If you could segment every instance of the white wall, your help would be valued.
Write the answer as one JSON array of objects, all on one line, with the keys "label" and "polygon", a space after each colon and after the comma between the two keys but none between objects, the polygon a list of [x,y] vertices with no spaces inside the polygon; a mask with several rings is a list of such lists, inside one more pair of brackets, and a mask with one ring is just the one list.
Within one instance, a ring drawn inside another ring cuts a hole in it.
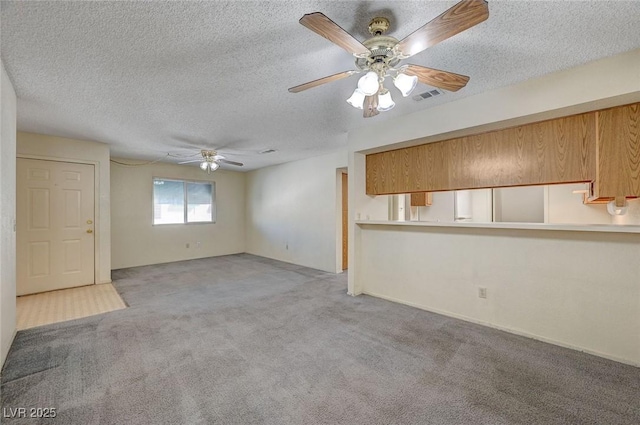
[{"label": "white wall", "polygon": [[494,199],[494,221],[499,222],[514,222],[543,223],[545,219],[544,203],[545,186],[525,186],[519,187],[496,188],[493,193]]},{"label": "white wall", "polygon": [[340,272],[342,268],[337,259],[336,228],[339,224],[340,199],[337,170],[346,166],[347,162],[346,150],[335,153],[264,168],[247,173],[246,204],[247,252],[262,256],[331,272]]},{"label": "white wall", "polygon": [[[196,165],[178,165],[159,163],[141,166],[128,167],[113,163],[111,169],[112,265],[114,269],[240,253],[245,252],[245,231],[244,227],[245,209],[245,173],[223,170],[218,170],[210,174],[205,173]],[[153,225],[153,177],[188,180],[215,182],[216,208],[216,223]],[[122,159],[115,160],[135,164],[141,161]]]},{"label": "white wall", "polygon": [[22,132],[18,132],[17,137],[17,156],[27,158],[56,160],[94,164],[96,173],[96,212],[95,216],[96,258],[96,283],[102,283],[111,282],[111,258],[110,183],[109,148],[107,144]]},{"label": "white wall", "polygon": [[546,194],[546,199],[547,223],[556,223],[616,224],[627,225],[640,225],[640,199],[628,199],[628,209],[626,214],[622,216],[612,216],[608,214],[606,204],[583,204],[583,194],[573,193],[574,190],[583,190],[587,186],[584,184],[563,184],[561,185],[551,185],[547,187]]},{"label": "white wall", "polygon": [[632,200],[627,200],[628,204],[628,209],[626,214],[621,216],[612,216],[612,222],[616,224],[625,225],[640,225],[640,199],[634,199]]},{"label": "white wall", "polygon": [[468,197],[469,205],[465,206],[471,210],[469,211],[471,218],[463,221],[478,222],[492,222],[492,193],[491,189],[477,189],[473,190],[438,192],[432,193],[432,205],[420,207],[411,207],[411,220],[416,221],[439,222],[451,222],[455,221],[454,213],[457,206],[454,199],[458,192]]},{"label": "white wall", "polygon": [[640,101],[640,48],[626,53],[586,64],[582,66],[554,73],[510,86],[472,96],[413,113],[378,122],[374,122],[349,132],[348,137],[348,152],[377,152],[434,141],[438,141],[518,125],[606,108]]},{"label": "white wall", "polygon": [[573,193],[574,190],[585,190],[586,184],[562,184],[560,185],[548,185],[545,191],[545,196],[546,222],[559,224],[564,223],[608,224],[612,224],[612,216],[608,214],[606,204],[583,204],[583,193]]},{"label": "white wall", "polygon": [[[391,228],[387,226],[356,225],[352,219],[350,223],[351,257],[348,292],[356,295],[365,291],[422,307],[463,317],[635,364],[640,364],[639,318],[640,304],[640,239],[639,235],[578,234],[560,231],[543,234],[522,231],[497,229],[449,231],[424,230],[420,227]],[[348,140],[351,178],[360,184],[350,187],[350,205],[364,216],[376,202],[364,193],[365,168],[364,153],[438,140],[634,102],[640,101],[640,49],[514,85],[363,127],[349,133]],[[487,286],[496,297],[483,304],[476,304],[477,292],[474,288],[481,284]],[[546,317],[555,318],[557,330],[553,329]],[[519,308],[527,317],[517,316]]]},{"label": "white wall", "polygon": [[[634,364],[640,364],[640,234],[630,234],[536,230],[447,228],[420,227],[402,228],[396,226],[364,225],[360,243],[369,248],[363,257],[359,273],[364,293],[481,323]],[[487,287],[487,299],[478,298],[478,287]]]},{"label": "white wall", "polygon": [[491,222],[493,218],[492,216],[493,210],[492,202],[493,200],[492,189],[477,189],[475,190],[471,190],[472,204],[472,222]]},{"label": "white wall", "polygon": [[[492,220],[493,203],[492,196],[492,189],[480,189],[465,191],[471,194],[471,220],[465,221],[480,222],[516,222],[562,224],[617,224],[640,225],[640,199],[628,199],[628,213],[622,216],[612,216],[608,214],[606,204],[584,204],[582,193],[573,193],[584,189],[588,186],[584,183],[535,186],[516,187],[496,189],[495,211],[496,219]],[[459,192],[450,191],[433,193],[433,205],[426,207],[412,207],[411,221],[430,221],[453,222],[454,194]],[[382,200],[386,196],[379,196]]]},{"label": "white wall", "polygon": [[[380,196],[370,196],[365,194],[366,180],[365,172],[366,160],[366,155],[356,152],[349,152],[349,170],[355,170],[349,174],[349,198],[350,220],[387,220],[389,216],[388,196],[384,195]],[[355,258],[351,251],[355,245],[349,244],[349,258]],[[350,226],[350,230],[354,227]]]},{"label": "white wall", "polygon": [[0,62],[1,69],[0,94],[0,221],[0,370],[3,365],[16,332],[16,245],[14,224],[16,215],[15,207],[16,203],[16,97],[14,89],[2,63]]},{"label": "white wall", "polygon": [[450,222],[454,221],[454,201],[455,191],[449,191],[447,192],[436,192],[432,193],[432,204],[429,206],[415,207],[412,209],[417,212],[412,218],[418,221],[443,221]]}]

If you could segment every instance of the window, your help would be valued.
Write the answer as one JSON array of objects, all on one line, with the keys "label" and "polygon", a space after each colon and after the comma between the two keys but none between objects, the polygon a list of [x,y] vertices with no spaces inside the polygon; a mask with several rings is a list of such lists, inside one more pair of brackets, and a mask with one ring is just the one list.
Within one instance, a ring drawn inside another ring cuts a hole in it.
[{"label": "window", "polygon": [[184,181],[158,178],[153,178],[153,224],[211,223],[215,221],[215,182]]}]

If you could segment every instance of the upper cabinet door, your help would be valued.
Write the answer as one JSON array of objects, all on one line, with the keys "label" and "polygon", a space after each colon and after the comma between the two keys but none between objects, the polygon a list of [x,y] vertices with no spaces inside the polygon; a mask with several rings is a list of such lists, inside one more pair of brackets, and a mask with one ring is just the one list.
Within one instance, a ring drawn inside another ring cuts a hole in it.
[{"label": "upper cabinet door", "polygon": [[598,158],[596,183],[594,189],[595,197],[609,197],[640,196],[640,103],[598,111],[598,138],[597,142]]}]

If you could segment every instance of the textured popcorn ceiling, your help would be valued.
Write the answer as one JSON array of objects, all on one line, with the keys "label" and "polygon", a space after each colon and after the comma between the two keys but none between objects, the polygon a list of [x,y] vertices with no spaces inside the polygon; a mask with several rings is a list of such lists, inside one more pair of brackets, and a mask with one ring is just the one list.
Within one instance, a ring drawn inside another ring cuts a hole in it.
[{"label": "textured popcorn ceiling", "polygon": [[[358,75],[297,94],[288,93],[288,87],[353,68],[352,56],[297,23],[303,14],[320,10],[360,40],[365,40],[368,21],[375,16],[388,16],[392,26],[389,34],[400,39],[452,6],[457,1],[375,1],[147,2],[13,2],[1,1],[1,57],[18,93],[18,130],[109,143],[113,156],[153,159],[167,154],[190,155],[202,148],[219,148],[229,159],[245,162],[245,170],[317,155],[346,145],[346,133],[351,129],[541,75],[640,47],[640,1],[548,1],[489,1],[490,19],[413,57],[410,62],[472,76],[466,89],[422,102],[403,97],[387,82],[397,104],[394,110],[366,120],[346,102],[357,82]],[[256,152],[269,148],[279,152],[261,156]],[[426,91],[429,87],[420,85],[415,93]]]}]

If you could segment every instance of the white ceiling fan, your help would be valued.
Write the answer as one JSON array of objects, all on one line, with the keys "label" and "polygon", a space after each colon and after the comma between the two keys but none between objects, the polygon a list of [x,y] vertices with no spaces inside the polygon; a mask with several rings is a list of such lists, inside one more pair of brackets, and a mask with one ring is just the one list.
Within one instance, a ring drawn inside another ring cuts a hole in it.
[{"label": "white ceiling fan", "polygon": [[207,171],[208,174],[218,169],[221,163],[229,164],[236,166],[242,166],[245,164],[235,161],[227,160],[225,156],[221,155],[215,150],[201,150],[202,159],[197,159],[186,161],[181,162],[178,164],[184,164],[191,163],[200,162],[200,167],[203,171]]},{"label": "white ceiling fan", "polygon": [[389,91],[383,86],[386,76],[392,77],[394,84],[405,97],[409,95],[418,82],[449,91],[457,91],[467,84],[469,77],[445,71],[412,64],[401,65],[400,61],[408,58],[486,20],[490,14],[486,0],[463,0],[400,41],[393,37],[384,35],[391,23],[384,17],[373,17],[368,28],[372,37],[364,41],[360,42],[322,13],[317,12],[304,15],[299,22],[304,26],[332,42],[354,56],[356,70],[346,71],[289,88],[289,92],[297,93],[327,83],[339,80],[357,73],[366,73],[358,82],[357,88],[346,102],[359,109],[363,109],[365,118],[378,115],[380,111],[388,111],[395,106]]}]

